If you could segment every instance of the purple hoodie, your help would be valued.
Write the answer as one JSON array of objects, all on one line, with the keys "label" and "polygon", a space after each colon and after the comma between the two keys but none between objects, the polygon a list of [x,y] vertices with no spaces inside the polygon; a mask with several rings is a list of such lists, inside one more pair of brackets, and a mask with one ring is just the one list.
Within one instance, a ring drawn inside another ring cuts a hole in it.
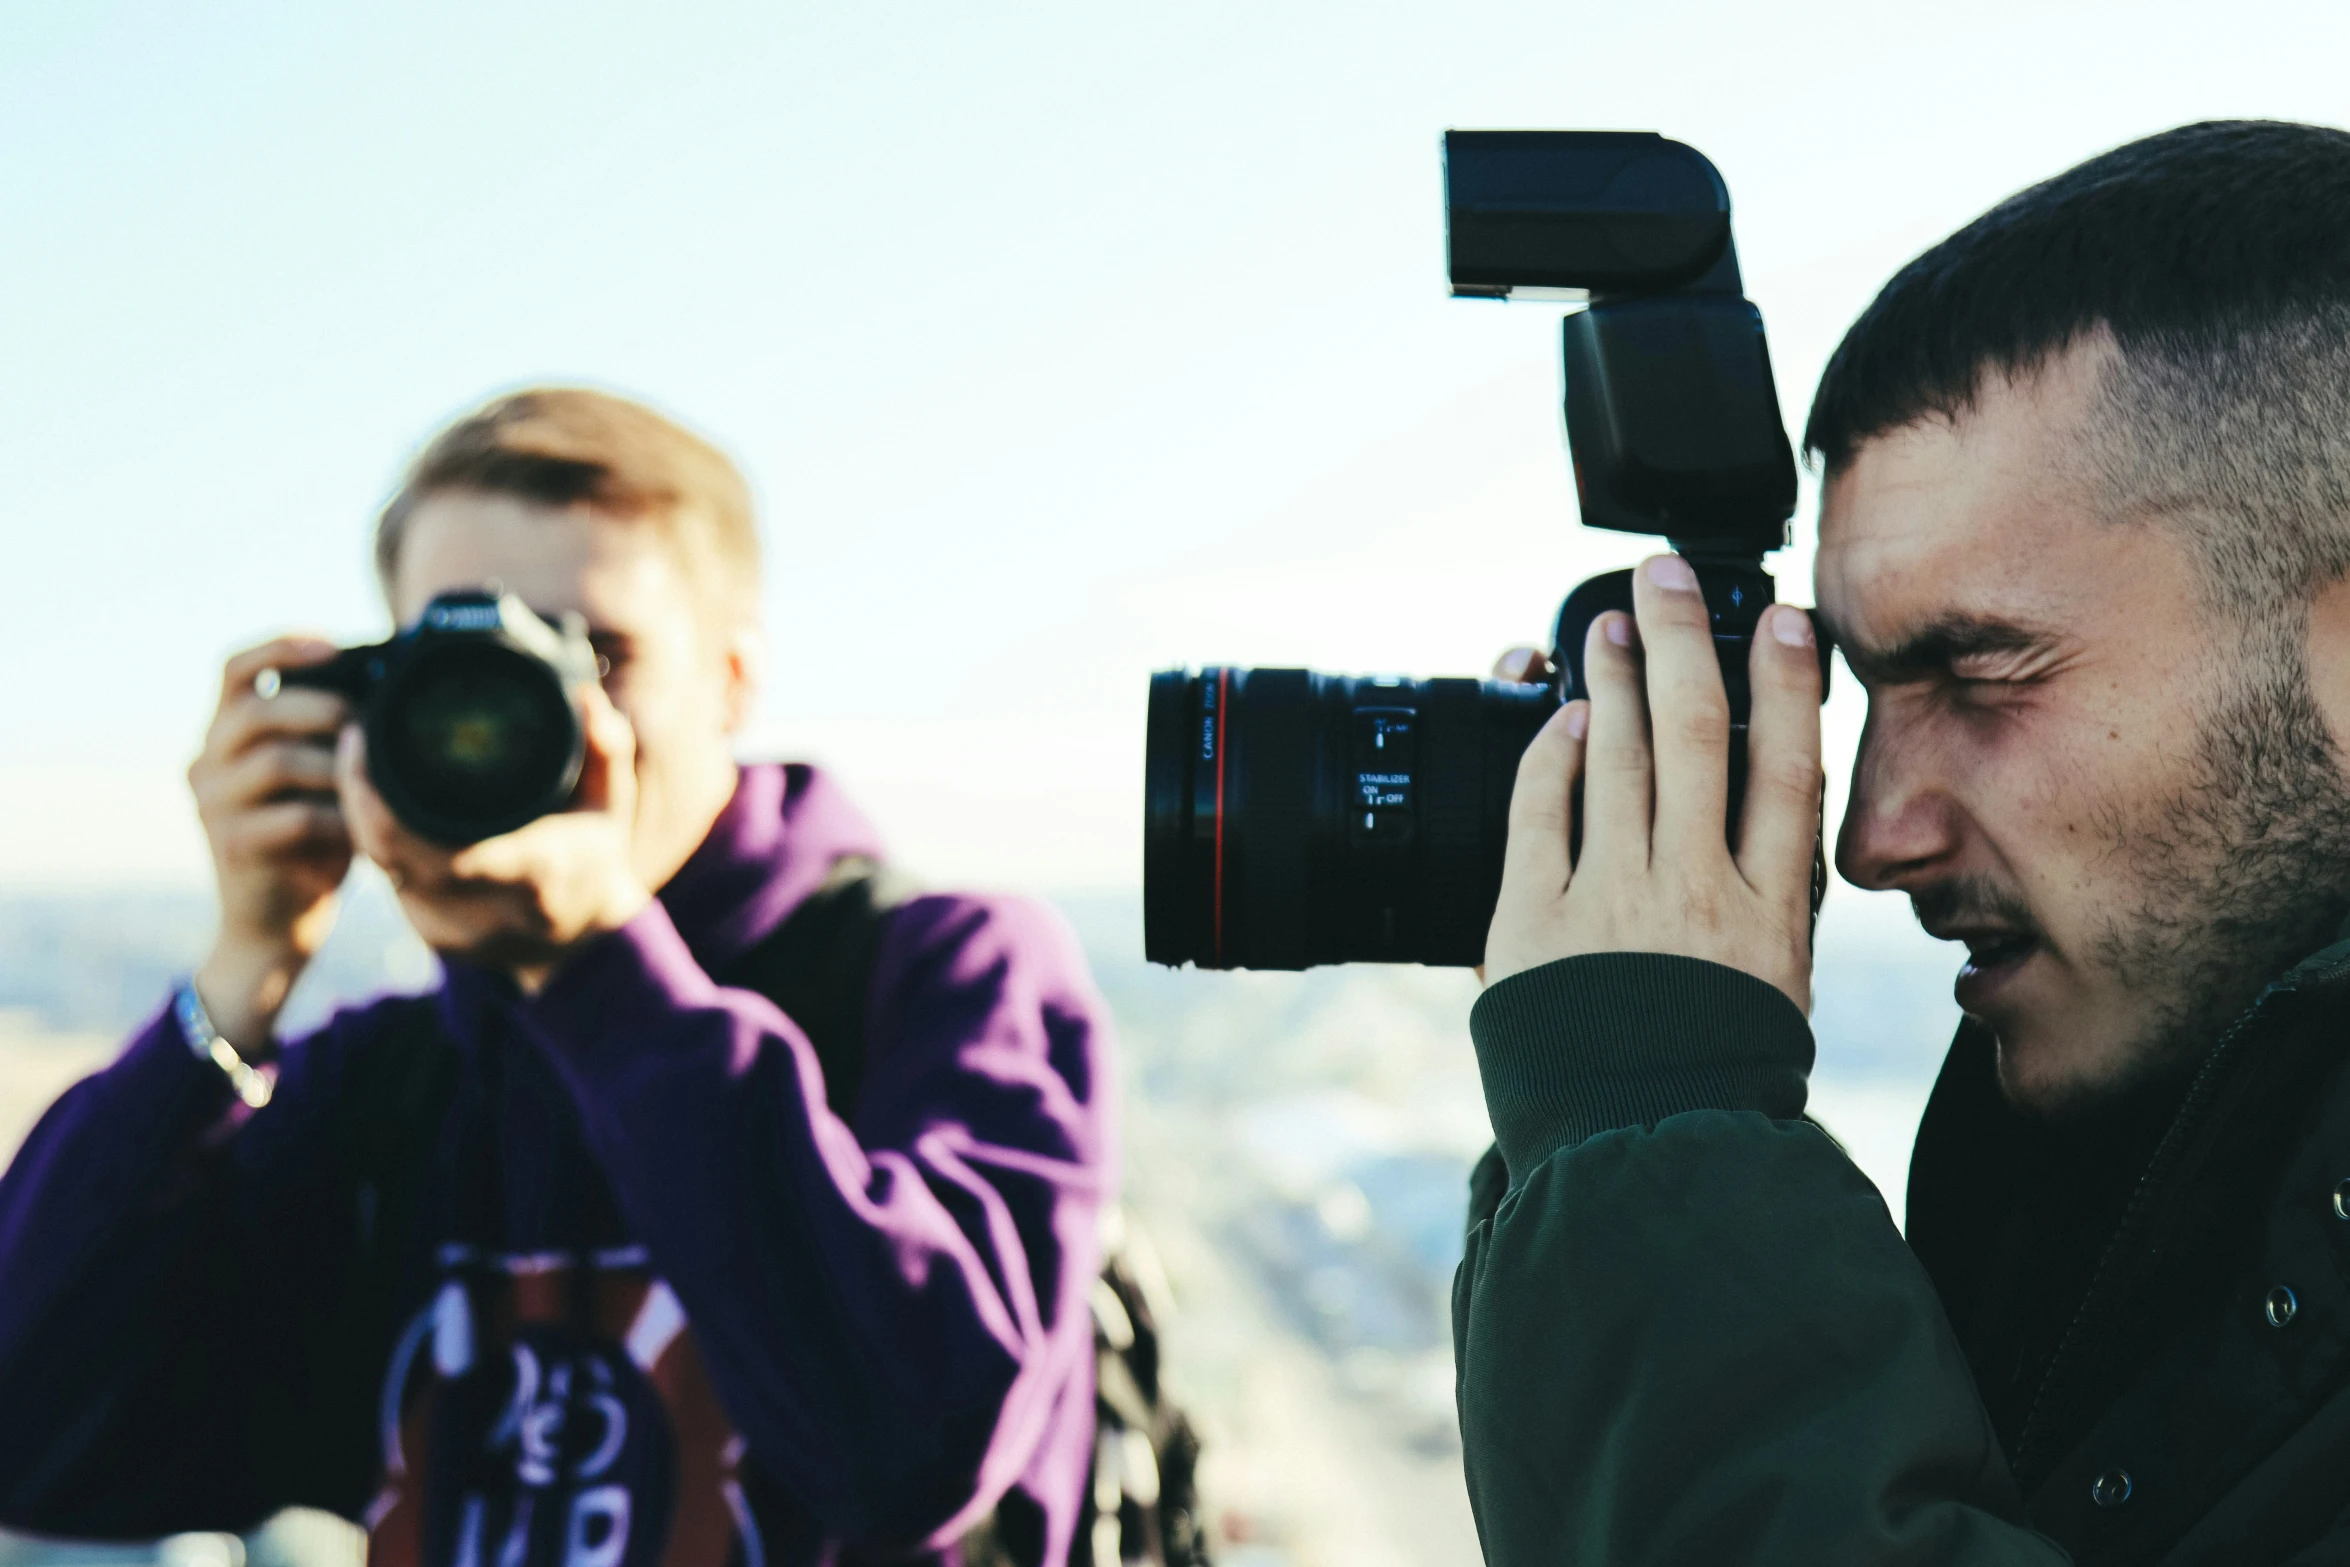
[{"label": "purple hoodie", "polygon": [[[812,768],[752,766],[706,841],[643,915],[582,951],[533,999],[497,975],[455,964],[436,996],[348,1010],[283,1052],[272,1103],[248,1113],[165,1013],[47,1113],[0,1184],[0,1524],[117,1538],[250,1525],[286,1504],[320,1505],[371,1523],[378,1567],[713,1567],[956,1559],[955,1541],[985,1523],[1017,1560],[1064,1561],[1082,1505],[1093,1431],[1090,1291],[1115,1159],[1109,1021],[1065,926],[1041,906],[1009,898],[918,896],[889,914],[875,965],[864,1079],[847,1123],[827,1108],[820,1064],[801,1030],[763,997],[714,983],[822,881],[836,858],[879,853],[865,819]],[[424,1028],[453,1042],[454,1080],[413,1214],[386,1213],[351,1172],[355,1062]],[[353,1281],[401,1277],[395,1300]]]}]

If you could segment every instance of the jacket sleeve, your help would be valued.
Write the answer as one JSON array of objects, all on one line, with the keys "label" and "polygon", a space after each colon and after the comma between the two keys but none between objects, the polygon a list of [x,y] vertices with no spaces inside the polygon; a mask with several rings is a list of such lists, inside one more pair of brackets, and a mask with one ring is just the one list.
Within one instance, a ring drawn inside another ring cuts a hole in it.
[{"label": "jacket sleeve", "polygon": [[68,1090],[35,1128],[0,1181],[0,1523],[52,1533],[129,1539],[191,1529],[247,1529],[292,1502],[349,1509],[364,1490],[366,1474],[324,1475],[348,1450],[314,1429],[289,1442],[282,1425],[310,1372],[302,1348],[321,1341],[311,1320],[333,1296],[316,1275],[332,1267],[348,1227],[317,1173],[327,1047],[294,1046],[282,1056],[272,1103],[256,1112],[234,1101],[218,1068],[196,1058],[168,1010],[137,1035],[115,1063]]},{"label": "jacket sleeve", "polygon": [[1773,986],[1720,965],[1647,953],[1568,958],[1502,982],[1480,999],[1471,1023],[1509,1188],[1473,1232],[1454,1288],[1457,1388],[1469,1489],[1488,1564],[1692,1564],[2048,1564],[2068,1558],[2028,1526],[1993,1430],[1928,1279],[1901,1239],[1876,1191],[1827,1136],[1800,1118],[1812,1045],[1803,1017]]},{"label": "jacket sleeve", "polygon": [[683,1305],[726,1408],[759,1460],[842,1536],[886,1549],[950,1537],[984,1512],[1025,1469],[1056,1407],[1090,1366],[1089,1286],[1098,1269],[1098,1219],[1113,1160],[1108,1020],[1059,918],[1023,901],[928,897],[895,911],[877,961],[864,1085],[853,1128],[828,1110],[815,1055],[799,1028],[760,995],[715,985],[695,963],[659,905],[575,957],[525,1009],[525,1020],[566,1080],[628,1222]]}]

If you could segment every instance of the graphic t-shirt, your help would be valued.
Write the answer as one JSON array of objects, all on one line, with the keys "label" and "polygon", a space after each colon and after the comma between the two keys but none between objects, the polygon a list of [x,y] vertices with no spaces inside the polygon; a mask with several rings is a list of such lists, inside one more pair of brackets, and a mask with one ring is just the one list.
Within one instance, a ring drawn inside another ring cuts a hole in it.
[{"label": "graphic t-shirt", "polygon": [[454,1246],[445,1253],[446,1281],[403,1338],[386,1383],[386,1488],[371,1518],[371,1562],[388,1567],[764,1567],[756,1479],[743,1473],[743,1444],[720,1405],[673,1290],[651,1273],[641,1247],[586,1258],[488,1254]]}]

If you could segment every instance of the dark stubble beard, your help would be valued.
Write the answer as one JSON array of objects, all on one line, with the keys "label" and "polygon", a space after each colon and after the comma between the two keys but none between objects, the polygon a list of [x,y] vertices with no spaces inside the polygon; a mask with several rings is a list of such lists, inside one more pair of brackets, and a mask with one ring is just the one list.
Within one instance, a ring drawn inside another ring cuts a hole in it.
[{"label": "dark stubble beard", "polygon": [[2100,824],[2129,872],[2138,901],[2111,916],[2092,940],[2094,958],[2152,1006],[2145,1034],[2132,1052],[2140,1078],[2198,1059],[2269,981],[2334,938],[2350,908],[2350,786],[2306,675],[2298,617],[2278,617],[2284,624],[2250,627],[2222,673],[2219,692],[2196,726],[2194,781],[2138,820],[2110,812]]}]

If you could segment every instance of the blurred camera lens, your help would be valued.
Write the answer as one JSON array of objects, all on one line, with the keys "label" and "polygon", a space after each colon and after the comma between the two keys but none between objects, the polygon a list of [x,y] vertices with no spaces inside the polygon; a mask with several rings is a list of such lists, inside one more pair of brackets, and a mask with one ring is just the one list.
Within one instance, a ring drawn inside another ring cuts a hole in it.
[{"label": "blurred camera lens", "polygon": [[1480,963],[1499,885],[1509,802],[1518,759],[1558,700],[1551,687],[1459,678],[1347,677],[1306,670],[1215,667],[1154,675],[1148,710],[1145,865],[1145,948],[1151,961],[1211,968],[1294,969],[1356,960],[1466,966]]},{"label": "blurred camera lens", "polygon": [[454,848],[507,832],[567,805],[584,767],[586,747],[579,693],[597,679],[597,660],[580,616],[568,615],[552,626],[516,598],[493,589],[443,594],[428,604],[414,625],[385,642],[346,648],[324,662],[279,671],[285,684],[336,691],[356,706],[366,736],[368,776],[393,812],[410,831]]},{"label": "blurred camera lens", "polygon": [[563,805],[577,779],[578,724],[560,673],[545,660],[493,639],[458,639],[421,647],[382,691],[370,723],[370,758],[380,788],[402,818],[424,834],[451,842],[469,842],[510,830]]}]

